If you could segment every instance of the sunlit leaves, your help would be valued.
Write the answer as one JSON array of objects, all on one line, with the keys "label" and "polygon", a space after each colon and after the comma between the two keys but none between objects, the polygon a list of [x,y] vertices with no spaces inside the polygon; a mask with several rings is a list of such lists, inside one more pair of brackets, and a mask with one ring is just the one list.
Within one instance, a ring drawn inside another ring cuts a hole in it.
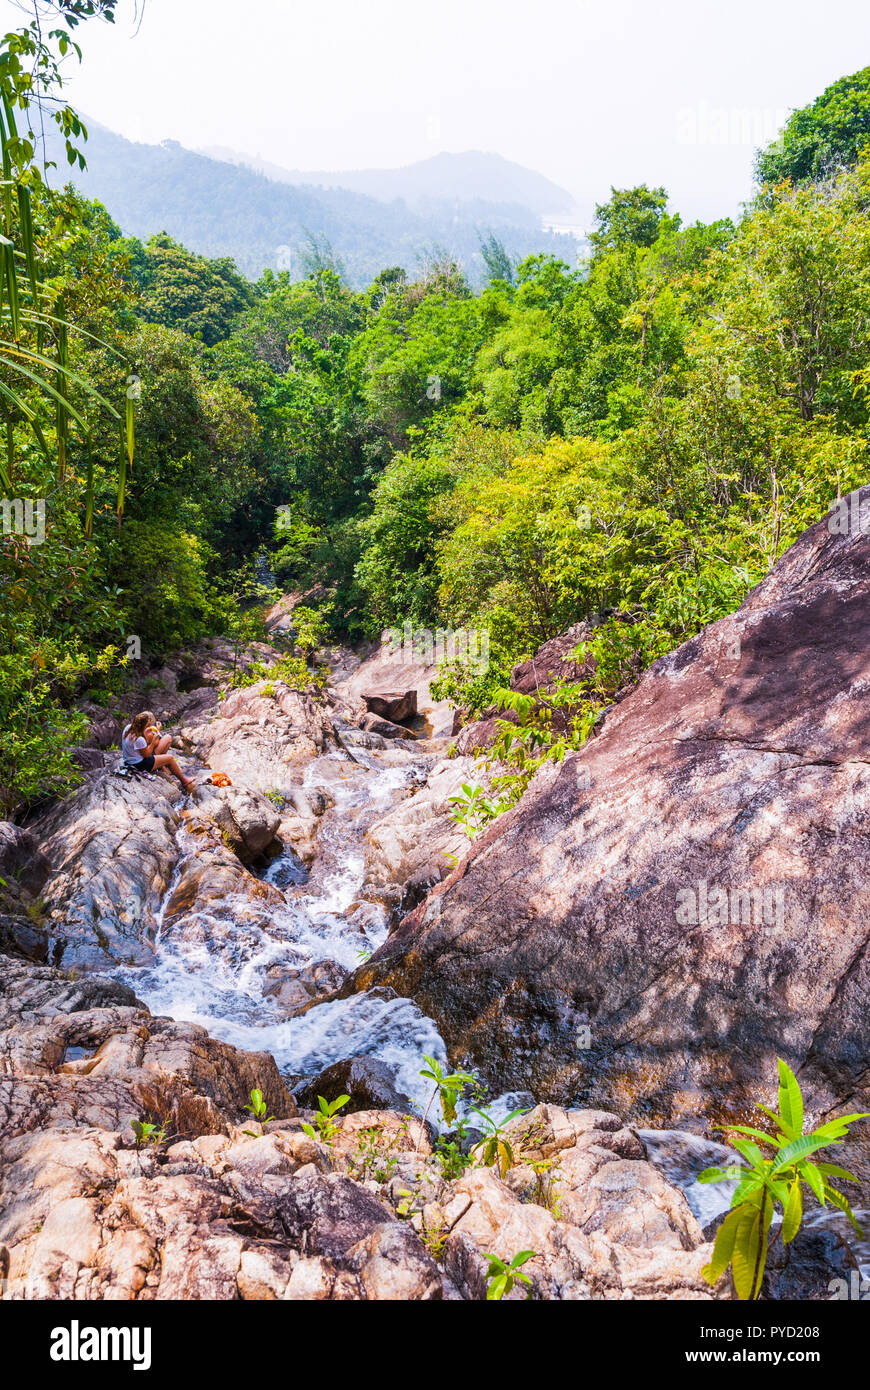
[{"label": "sunlit leaves", "polygon": [[[711,1167],[697,1176],[701,1183],[729,1181],[737,1183],[731,1199],[731,1209],[717,1232],[712,1259],[702,1272],[706,1280],[714,1285],[730,1265],[738,1298],[744,1300],[759,1297],[765,1269],[771,1224],[777,1203],[783,1210],[782,1238],[785,1245],[793,1241],[802,1226],[804,1182],[823,1206],[830,1202],[846,1215],[860,1235],[860,1229],[847,1199],[830,1181],[835,1177],[844,1181],[858,1181],[852,1173],[835,1165],[810,1163],[809,1155],[846,1137],[849,1123],[868,1118],[867,1113],[841,1117],[804,1135],[804,1102],[798,1081],[786,1063],[778,1058],[779,1086],[779,1112],[758,1104],[757,1108],[772,1119],[777,1132],[770,1134],[741,1125],[716,1126],[731,1133],[731,1145],[745,1161],[744,1166]],[[732,1137],[737,1133],[754,1135],[773,1155],[767,1157],[752,1139]]]}]

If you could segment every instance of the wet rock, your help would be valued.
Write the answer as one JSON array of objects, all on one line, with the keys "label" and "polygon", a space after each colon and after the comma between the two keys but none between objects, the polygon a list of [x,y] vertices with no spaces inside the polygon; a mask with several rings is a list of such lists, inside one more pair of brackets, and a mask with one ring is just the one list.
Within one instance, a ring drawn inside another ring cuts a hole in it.
[{"label": "wet rock", "polygon": [[335,803],[335,796],[325,788],[306,788],[297,786],[290,789],[286,797],[286,802],[291,805],[299,816],[310,819],[320,819]]},{"label": "wet rock", "polygon": [[319,1095],[331,1102],[344,1093],[351,1097],[342,1114],[348,1115],[357,1111],[380,1110],[392,1110],[414,1114],[413,1104],[409,1098],[397,1090],[393,1069],[373,1057],[363,1056],[350,1058],[327,1067],[316,1076],[295,1088],[295,1099],[301,1107],[316,1108]]},{"label": "wet rock", "polygon": [[[824,520],[801,537],[738,611],[655,663],[582,751],[540,777],[520,805],[477,837],[467,857],[355,975],[357,988],[390,985],[437,1021],[452,1058],[472,1061],[497,1088],[525,1088],[549,1100],[595,1104],[659,1126],[721,1117],[775,1094],[777,1054],[796,1070],[815,1113],[870,1108],[868,1035],[863,1021],[870,968],[870,919],[866,903],[870,801],[870,647],[866,641],[870,564],[866,537],[831,535]],[[382,836],[392,862],[401,848]]]},{"label": "wet rock", "polygon": [[233,786],[220,788],[205,786],[197,792],[195,821],[209,821],[216,826],[225,844],[245,864],[249,864],[267,849],[274,840],[281,821],[280,813],[269,799],[250,788]]},{"label": "wet rock", "polygon": [[275,1115],[294,1116],[296,1107],[278,1074],[274,1059],[268,1054],[245,1053],[209,1037],[202,1027],[153,1017],[125,985],[98,977],[71,979],[55,969],[37,967],[3,957],[0,973],[0,1140],[44,1128],[83,1125],[110,1130],[126,1130],[129,1119],[148,1115],[176,1134],[218,1132],[242,1116],[252,1088],[260,1088]]},{"label": "wet rock", "polygon": [[[278,889],[254,876],[240,861],[236,853],[219,839],[197,838],[195,821],[189,844],[193,846],[181,861],[172,891],[164,902],[163,923],[172,926],[175,935],[204,936],[217,931],[217,921],[225,921],[229,931],[233,923],[269,926],[274,909],[284,907],[284,897]],[[200,919],[202,913],[209,914],[212,923],[207,928]]]},{"label": "wet rock", "polygon": [[152,780],[118,778],[109,770],[99,772],[72,795],[36,819],[30,827],[53,870],[41,891],[45,909],[43,924],[49,933],[52,960],[67,967],[98,969],[122,962],[144,962],[152,953],[143,939],[147,926],[156,915],[176,861],[175,831],[181,792],[176,783],[158,776]]},{"label": "wet rock", "polygon": [[778,1301],[806,1300],[827,1301],[842,1295],[845,1287],[846,1294],[855,1283],[861,1284],[857,1259],[844,1238],[835,1231],[809,1228],[805,1226],[787,1247],[775,1236],[770,1245],[761,1298]]},{"label": "wet rock", "polygon": [[361,720],[359,726],[363,731],[376,734],[389,739],[408,739],[408,730],[400,725],[389,720],[370,713],[364,716]]},{"label": "wet rock", "polygon": [[414,872],[402,886],[398,900],[400,915],[404,915],[414,909],[442,879],[442,866],[435,861],[430,861]]},{"label": "wet rock", "polygon": [[417,713],[417,694],[416,687],[398,692],[363,692],[362,696],[369,713],[389,722],[395,726],[414,717]]},{"label": "wet rock", "polygon": [[401,801],[371,826],[366,835],[368,868],[367,884],[377,886],[393,882],[401,887],[422,871],[427,874],[434,865],[443,863],[445,875],[451,869],[450,855],[462,859],[470,848],[468,838],[453,818],[450,797],[460,794],[463,783],[486,784],[486,776],[472,759],[445,758],[434,762],[424,786]]},{"label": "wet rock", "polygon": [[335,803],[334,795],[325,789],[296,786],[286,790],[282,795],[281,816],[278,832],[280,840],[288,844],[304,865],[310,865],[317,856],[317,840],[320,819]]},{"label": "wet rock", "polygon": [[278,830],[278,838],[284,843],[290,846],[293,852],[305,866],[311,866],[317,855],[317,842],[318,822],[316,817],[282,816]]},{"label": "wet rock", "polygon": [[264,987],[264,995],[272,998],[285,1016],[292,1017],[307,1010],[312,1003],[330,994],[342,984],[349,972],[334,962],[325,960],[303,969],[294,969],[281,966],[271,967],[268,972],[269,984]]},{"label": "wet rock", "polygon": [[[486,1297],[487,1251],[509,1260],[521,1247],[536,1251],[527,1268],[536,1298],[729,1297],[727,1282],[713,1294],[696,1276],[709,1253],[681,1195],[641,1158],[624,1157],[631,1135],[616,1115],[539,1106],[512,1126],[518,1164],[510,1180],[547,1154],[558,1163],[559,1220],[534,1191],[504,1182],[490,1169],[473,1168],[457,1181],[447,1183],[432,1160],[432,1145],[419,1120],[377,1107],[342,1116],[330,1145],[306,1135],[269,1057],[246,1054],[208,1038],[202,1029],[150,1017],[128,988],[97,976],[71,981],[55,970],[9,961],[0,972],[0,1246],[9,1299],[238,1299],[421,1301]],[[168,1139],[136,1150],[127,1121],[132,1114],[166,1122]],[[253,1084],[263,1089],[270,1112],[283,1116],[262,1128],[241,1109]]]}]

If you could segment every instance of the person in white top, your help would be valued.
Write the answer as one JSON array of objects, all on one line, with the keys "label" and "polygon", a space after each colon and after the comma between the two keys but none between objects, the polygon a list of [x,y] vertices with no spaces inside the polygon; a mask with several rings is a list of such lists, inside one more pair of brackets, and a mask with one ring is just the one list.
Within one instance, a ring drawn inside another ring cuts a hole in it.
[{"label": "person in white top", "polygon": [[195,785],[195,780],[185,776],[176,760],[168,751],[171,745],[171,736],[163,735],[152,711],[142,711],[123,730],[121,747],[124,763],[134,772],[150,772],[164,768],[177,778],[185,791],[190,791]]}]

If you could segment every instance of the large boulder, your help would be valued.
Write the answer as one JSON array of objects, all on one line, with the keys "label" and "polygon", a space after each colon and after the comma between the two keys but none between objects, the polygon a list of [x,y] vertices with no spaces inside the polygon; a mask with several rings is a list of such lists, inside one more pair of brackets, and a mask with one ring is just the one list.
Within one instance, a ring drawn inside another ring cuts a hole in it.
[{"label": "large boulder", "polygon": [[481,765],[468,758],[445,758],[433,763],[424,785],[400,801],[371,825],[366,834],[367,885],[379,887],[387,884],[404,885],[415,875],[428,873],[431,881],[437,881],[448,872],[451,861],[465,853],[468,843],[466,833],[453,818],[451,798],[461,794],[462,784],[489,784]]},{"label": "large boulder", "polygon": [[281,813],[269,799],[260,793],[247,787],[211,787],[206,784],[197,793],[195,815],[197,822],[211,822],[218,830],[225,845],[234,852],[243,863],[248,863],[260,856],[275,839],[281,820]]},{"label": "large boulder", "polygon": [[412,719],[417,714],[417,692],[415,688],[394,692],[363,693],[363,698],[369,713],[395,724]]},{"label": "large boulder", "polygon": [[368,713],[360,720],[359,728],[365,732],[376,734],[388,739],[407,739],[409,735],[409,730],[387,719],[380,717],[376,714]]},{"label": "large boulder", "polygon": [[120,745],[123,727],[121,719],[104,708],[84,701],[79,707],[88,717],[89,725],[84,747],[92,749],[105,750],[113,747],[117,749]]},{"label": "large boulder", "polygon": [[315,1108],[320,1096],[331,1102],[346,1093],[350,1098],[342,1113],[349,1114],[372,1109],[385,1109],[414,1113],[414,1102],[396,1089],[394,1070],[374,1057],[360,1056],[340,1061],[329,1066],[311,1079],[296,1087],[294,1092],[297,1103],[304,1107]]},{"label": "large boulder", "polygon": [[367,711],[393,723],[401,723],[417,714],[423,716],[430,728],[433,736],[446,737],[451,734],[452,712],[447,699],[436,700],[430,690],[430,684],[437,675],[437,661],[441,659],[431,631],[406,628],[404,633],[385,632],[380,642],[360,651],[363,659],[348,669],[348,664],[329,657],[332,670],[330,682],[331,694],[354,722]]},{"label": "large boulder", "polygon": [[119,963],[143,962],[151,958],[151,949],[145,939],[148,927],[156,916],[177,858],[175,836],[182,793],[177,783],[159,775],[152,780],[121,778],[108,769],[98,772],[69,797],[38,818],[31,828],[54,872],[42,888],[43,919],[39,923],[49,932],[53,963],[98,970]]},{"label": "large boulder", "polygon": [[866,1027],[870,926],[866,885],[870,868],[870,543],[864,535],[833,535],[823,521],[804,534],[739,609],[655,664],[578,754],[541,773],[519,807],[488,828],[454,872],[414,911],[345,988],[388,986],[413,999],[441,1028],[452,1059],[474,1062],[488,1082],[555,1100],[607,1106],[652,1124],[692,1124],[734,1113],[775,1089],[777,1055],[796,1069],[814,1111],[870,1109],[870,1037]]},{"label": "large boulder", "polygon": [[41,851],[36,836],[29,830],[9,822],[0,822],[0,876],[7,891],[18,897],[21,890],[30,895],[38,893],[42,888],[51,870],[50,862]]},{"label": "large boulder", "polygon": [[208,764],[212,770],[228,775],[232,781],[263,793],[288,790],[298,781],[303,765],[330,746],[335,746],[335,736],[327,712],[311,695],[294,690],[281,682],[266,682],[234,691],[221,705],[218,716],[207,724],[186,728],[181,735],[182,746]]}]

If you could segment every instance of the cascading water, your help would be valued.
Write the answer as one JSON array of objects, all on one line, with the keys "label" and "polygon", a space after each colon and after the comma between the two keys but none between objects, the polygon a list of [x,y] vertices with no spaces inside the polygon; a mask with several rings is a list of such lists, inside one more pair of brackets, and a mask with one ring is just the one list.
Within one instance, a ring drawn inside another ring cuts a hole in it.
[{"label": "cascading water", "polygon": [[[432,1090],[419,1075],[424,1052],[446,1063],[446,1049],[436,1026],[412,1001],[375,991],[317,1005],[289,1019],[266,989],[273,968],[301,971],[329,961],[349,972],[387,937],[387,914],[378,902],[360,897],[365,877],[364,833],[370,823],[426,777],[427,760],[412,753],[386,767],[371,750],[354,749],[354,758],[342,753],[324,754],[307,766],[302,788],[328,790],[336,804],[322,819],[318,840],[318,858],[309,877],[289,848],[271,863],[261,877],[284,894],[284,905],[264,913],[249,896],[227,897],[206,910],[184,914],[180,924],[165,921],[167,906],[200,845],[184,827],[177,833],[182,854],[154,924],[155,958],[153,964],[118,972],[155,1014],[202,1024],[211,1035],[246,1050],[270,1052],[286,1076],[306,1076],[348,1056],[370,1055],[386,1063],[394,1073],[397,1089],[425,1108]],[[728,1210],[734,1183],[699,1184],[696,1176],[705,1167],[734,1162],[734,1154],[722,1145],[682,1130],[639,1130],[651,1161],[683,1192],[702,1227]],[[830,1226],[846,1236],[861,1265],[862,1276],[870,1279],[870,1240],[858,1240],[835,1210],[806,1212],[807,1226]],[[534,1098],[527,1093],[507,1093],[487,1102],[486,1111],[498,1122],[514,1108],[533,1106]],[[867,1228],[870,1213],[857,1212]],[[473,1125],[474,1115],[460,1106]],[[438,1123],[437,1106],[429,1116]]]},{"label": "cascading water", "polygon": [[361,842],[366,826],[405,790],[421,783],[428,763],[410,754],[397,766],[381,767],[370,753],[362,763],[332,752],[317,759],[307,767],[302,787],[329,790],[336,803],[320,823],[318,859],[309,879],[289,849],[269,865],[262,878],[284,894],[284,906],[265,912],[248,898],[225,898],[208,909],[184,914],[181,922],[165,922],[166,908],[190,858],[200,846],[186,829],[178,830],[182,856],[154,925],[155,963],[119,972],[154,1013],[203,1025],[211,1035],[246,1050],[270,1052],[286,1075],[309,1075],[351,1055],[371,1055],[391,1066],[399,1090],[424,1105],[430,1092],[419,1075],[424,1052],[446,1062],[446,1050],[435,1024],[409,1000],[372,992],[314,1006],[305,1014],[288,1018],[267,991],[269,970],[304,971],[322,962],[332,962],[348,973],[388,935],[387,914],[379,902],[359,899],[365,876],[365,859]]}]

